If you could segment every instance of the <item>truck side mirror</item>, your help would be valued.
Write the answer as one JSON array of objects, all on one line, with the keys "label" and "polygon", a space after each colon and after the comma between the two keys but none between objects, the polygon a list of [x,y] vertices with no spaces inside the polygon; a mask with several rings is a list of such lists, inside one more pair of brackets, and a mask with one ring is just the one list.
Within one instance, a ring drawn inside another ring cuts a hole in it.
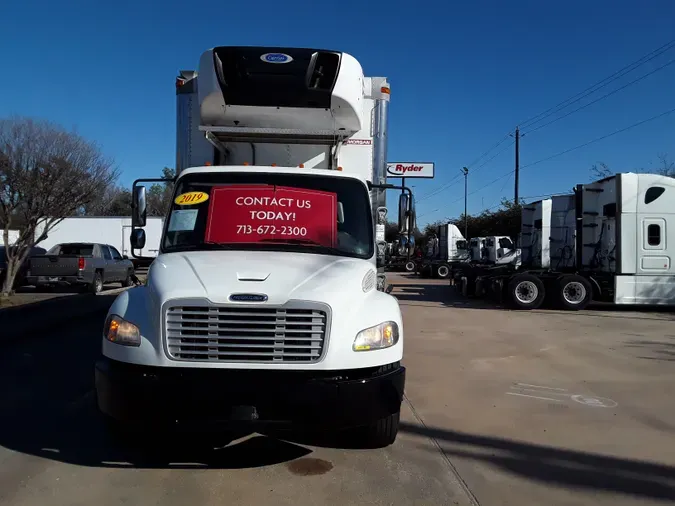
[{"label": "truck side mirror", "polygon": [[139,228],[137,229],[133,229],[130,237],[130,241],[132,249],[143,249],[145,245],[146,241],[146,235],[144,229]]},{"label": "truck side mirror", "polygon": [[399,197],[398,214],[398,223],[399,233],[403,234],[407,234],[408,231],[414,231],[416,227],[416,215],[414,197],[410,196],[406,193],[402,193]]},{"label": "truck side mirror", "polygon": [[409,197],[406,193],[402,193],[399,195],[398,210],[398,230],[400,234],[407,233],[409,224],[408,220],[409,202]]},{"label": "truck side mirror", "polygon": [[146,190],[145,186],[134,186],[132,194],[132,225],[135,227],[143,227],[146,225],[147,211]]}]

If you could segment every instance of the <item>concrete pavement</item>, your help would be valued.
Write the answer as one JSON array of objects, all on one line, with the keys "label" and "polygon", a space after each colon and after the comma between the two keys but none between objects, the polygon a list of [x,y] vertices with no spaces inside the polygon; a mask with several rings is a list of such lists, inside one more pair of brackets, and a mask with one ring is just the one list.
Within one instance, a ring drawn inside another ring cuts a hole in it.
[{"label": "concrete pavement", "polygon": [[434,437],[481,505],[653,504],[675,503],[675,408],[671,394],[675,379],[675,313],[588,310],[578,313],[551,311],[521,312],[505,311],[484,303],[468,301],[452,292],[446,283],[401,276],[394,282],[404,313],[407,340],[406,361],[409,376],[405,392],[426,427],[404,423],[405,432]]},{"label": "concrete pavement", "polygon": [[230,441],[209,440],[210,445],[193,445],[173,439],[164,447],[122,447],[108,437],[97,416],[92,393],[93,369],[106,305],[115,295],[97,295],[98,310],[82,318],[48,327],[35,337],[12,340],[0,349],[0,500],[1,505],[114,504],[267,504],[482,505],[675,504],[675,420],[670,393],[675,377],[675,337],[673,313],[586,310],[580,313],[503,311],[490,305],[466,301],[451,292],[446,283],[392,275],[405,318],[408,377],[400,437],[392,447],[379,451],[330,448],[297,435],[278,438],[255,434]]},{"label": "concrete pavement", "polygon": [[[40,337],[15,340],[3,348],[0,358],[0,398],[3,407],[0,417],[0,503],[7,506],[79,504],[118,505],[122,503],[152,505],[264,504],[285,505],[466,505],[471,503],[449,469],[447,462],[429,438],[402,434],[394,446],[375,451],[327,448],[292,439],[281,440],[261,435],[245,435],[234,442],[213,440],[211,445],[224,447],[193,446],[170,439],[165,447],[120,447],[105,432],[97,416],[92,388],[94,360],[100,345],[99,338],[105,311],[99,311],[80,320],[57,326]],[[418,422],[405,404],[401,418],[411,426]]]}]

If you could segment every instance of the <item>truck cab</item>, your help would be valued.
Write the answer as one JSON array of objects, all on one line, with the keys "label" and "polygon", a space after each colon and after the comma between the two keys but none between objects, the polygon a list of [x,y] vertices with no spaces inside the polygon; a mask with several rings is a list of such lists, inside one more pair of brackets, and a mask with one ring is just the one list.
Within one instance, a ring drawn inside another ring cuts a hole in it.
[{"label": "truck cab", "polygon": [[[405,381],[403,321],[398,303],[386,288],[381,271],[386,244],[377,232],[386,214],[385,190],[399,190],[399,230],[414,230],[414,205],[411,190],[386,184],[386,125],[390,91],[385,78],[366,78],[357,59],[345,53],[312,49],[236,47],[210,48],[200,59],[199,71],[182,71],[177,81],[177,169],[172,206],[166,217],[158,257],[151,263],[146,284],[121,293],[110,308],[104,327],[101,357],[96,366],[96,387],[99,409],[113,423],[148,427],[204,424],[311,427],[334,431],[351,428],[371,446],[385,446],[395,442]],[[134,182],[131,243],[135,249],[144,247],[146,215],[144,180]]]}]

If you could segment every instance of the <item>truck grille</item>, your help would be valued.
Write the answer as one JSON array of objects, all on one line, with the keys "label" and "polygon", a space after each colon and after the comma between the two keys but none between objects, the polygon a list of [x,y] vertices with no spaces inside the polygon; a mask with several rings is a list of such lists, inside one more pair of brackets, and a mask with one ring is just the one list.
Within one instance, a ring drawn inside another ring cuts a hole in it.
[{"label": "truck grille", "polygon": [[179,360],[213,362],[316,362],[321,358],[326,334],[327,315],[325,311],[311,308],[227,307],[187,306],[171,306],[166,309],[166,330],[168,353],[171,358]]}]

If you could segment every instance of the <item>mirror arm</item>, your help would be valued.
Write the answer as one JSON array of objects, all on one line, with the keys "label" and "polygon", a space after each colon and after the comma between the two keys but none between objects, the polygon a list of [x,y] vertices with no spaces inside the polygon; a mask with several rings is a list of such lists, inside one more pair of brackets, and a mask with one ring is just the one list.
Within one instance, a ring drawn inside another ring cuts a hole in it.
[{"label": "mirror arm", "polygon": [[[134,188],[139,185],[139,183],[175,183],[177,179],[177,176],[173,178],[145,178],[137,179],[133,182],[132,187],[132,197],[134,193]],[[134,249],[132,246],[131,251],[131,256],[139,260],[152,260],[154,257],[144,257],[136,254]],[[133,210],[136,208],[134,199],[132,198],[131,204],[132,210],[132,217],[133,215]],[[134,234],[134,232],[138,227],[133,226],[133,219],[132,221],[131,230],[131,234]]]},{"label": "mirror arm", "polygon": [[[413,197],[411,189],[405,186],[400,185],[386,184],[375,184],[368,182],[368,186],[369,190],[375,189],[388,190],[400,190],[404,192],[407,192],[411,200]],[[412,232],[412,227],[409,227],[407,235],[408,243],[409,245]],[[406,258],[409,262],[411,254],[408,247]],[[406,212],[409,216],[410,211]]]}]

